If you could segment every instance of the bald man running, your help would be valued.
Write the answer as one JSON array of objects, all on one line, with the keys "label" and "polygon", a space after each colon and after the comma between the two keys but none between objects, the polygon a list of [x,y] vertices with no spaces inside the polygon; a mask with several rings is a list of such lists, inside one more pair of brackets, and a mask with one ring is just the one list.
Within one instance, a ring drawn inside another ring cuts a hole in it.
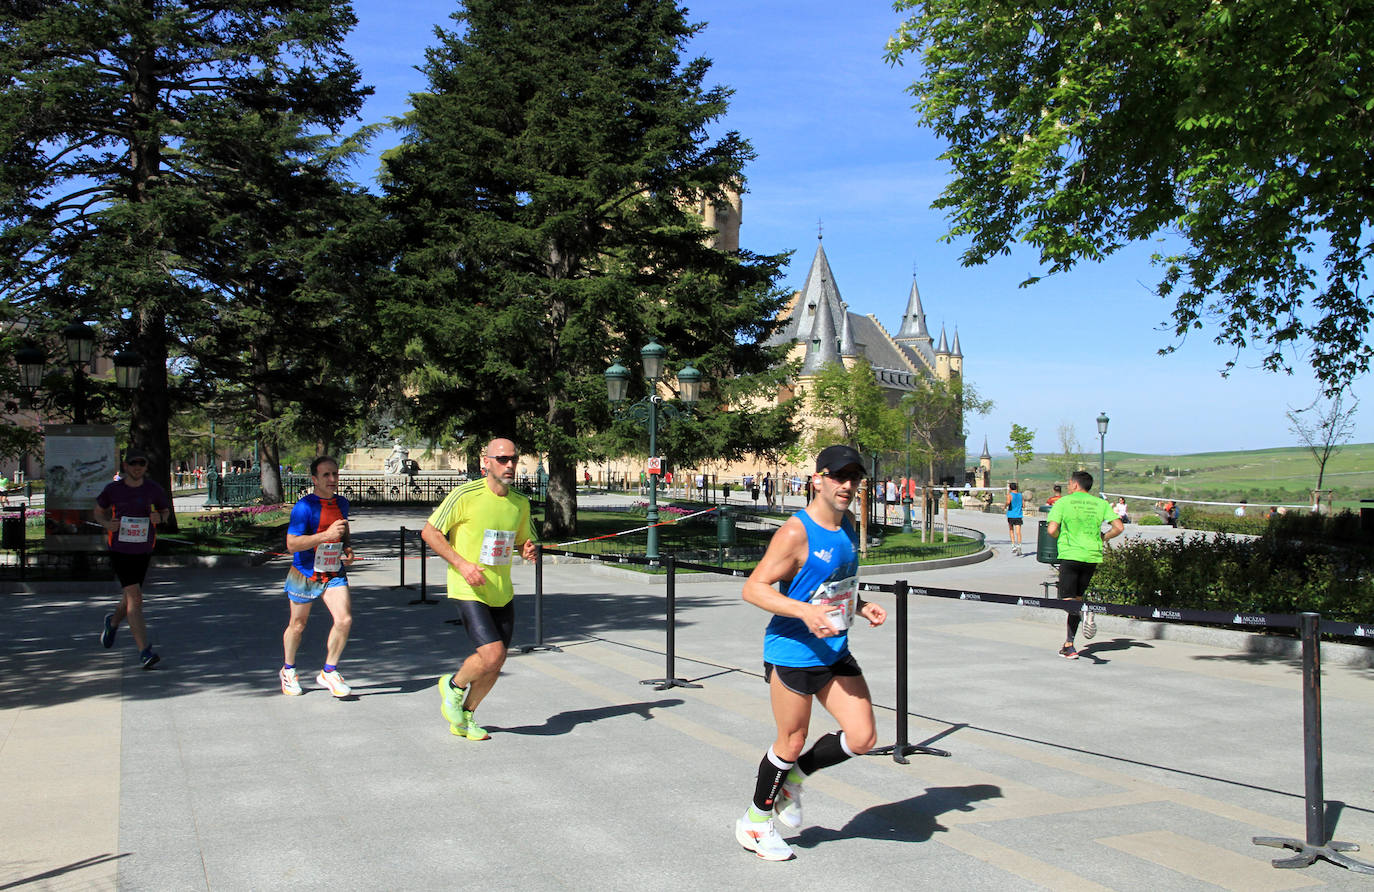
[{"label": "bald man running", "polygon": [[448,597],[456,602],[475,650],[455,673],[440,676],[441,710],[453,734],[474,741],[487,740],[490,735],[473,721],[473,713],[496,682],[513,636],[514,616],[511,565],[516,548],[525,560],[533,561],[536,551],[528,498],[512,489],[518,453],[512,440],[497,438],[488,443],[482,460],[485,476],[452,491],[430,517],[421,534],[426,545],[449,564],[447,579]]}]

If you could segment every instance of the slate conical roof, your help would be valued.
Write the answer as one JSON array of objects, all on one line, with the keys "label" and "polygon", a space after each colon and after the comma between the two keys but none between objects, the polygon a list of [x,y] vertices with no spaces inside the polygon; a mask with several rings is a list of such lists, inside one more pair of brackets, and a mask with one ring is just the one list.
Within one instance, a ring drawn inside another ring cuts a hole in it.
[{"label": "slate conical roof", "polygon": [[961,351],[958,330],[956,326],[951,353],[952,356],[962,358],[963,355]]},{"label": "slate conical roof", "polygon": [[985,438],[982,452],[979,459],[986,459],[991,460],[991,458],[988,446],[987,438],[985,435]]},{"label": "slate conical roof", "polygon": [[837,321],[844,318],[843,301],[841,297],[822,244],[819,243],[793,316],[796,327],[791,333],[791,337],[804,343],[810,343],[822,316],[818,309],[823,305],[828,308],[832,324],[838,329]]},{"label": "slate conical roof", "polygon": [[939,340],[938,346],[936,347],[935,352],[937,355],[950,353],[947,342],[946,333],[944,327],[942,326],[941,334]]},{"label": "slate conical roof", "polygon": [[913,279],[906,310],[902,318],[902,324],[896,337],[897,341],[908,340],[924,340],[928,342],[932,339],[927,327],[917,282]]},{"label": "slate conical roof", "polygon": [[854,338],[850,317],[846,305],[841,304],[843,313],[839,341],[839,354],[843,357],[848,357],[861,355],[861,351]]},{"label": "slate conical roof", "polygon": [[807,351],[800,374],[804,376],[816,375],[826,363],[839,363],[840,358],[833,314],[828,303],[822,302],[817,307],[813,329],[808,339],[806,339]]}]

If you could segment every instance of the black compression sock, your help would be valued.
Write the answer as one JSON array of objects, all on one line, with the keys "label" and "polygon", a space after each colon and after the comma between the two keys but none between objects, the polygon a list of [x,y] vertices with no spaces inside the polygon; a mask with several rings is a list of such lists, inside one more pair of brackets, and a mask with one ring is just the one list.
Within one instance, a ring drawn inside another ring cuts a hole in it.
[{"label": "black compression sock", "polygon": [[794,763],[785,761],[776,756],[771,747],[760,763],[753,800],[754,809],[765,815],[772,812],[777,794],[788,772]]},{"label": "black compression sock", "polygon": [[819,770],[842,763],[853,756],[843,741],[843,732],[838,733],[832,732],[818,739],[812,747],[798,758],[796,765],[799,770],[808,776]]}]

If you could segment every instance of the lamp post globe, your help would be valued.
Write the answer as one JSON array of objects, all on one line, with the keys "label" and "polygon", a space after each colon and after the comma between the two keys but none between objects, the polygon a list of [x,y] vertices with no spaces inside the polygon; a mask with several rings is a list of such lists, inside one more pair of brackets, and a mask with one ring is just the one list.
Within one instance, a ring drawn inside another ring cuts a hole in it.
[{"label": "lamp post globe", "polygon": [[121,390],[129,391],[136,390],[141,382],[143,370],[143,362],[141,356],[135,352],[126,350],[115,353],[113,360],[116,383]]},{"label": "lamp post globe", "polygon": [[645,380],[651,382],[658,380],[662,373],[664,360],[667,352],[666,348],[654,341],[652,341],[641,349],[641,355]]},{"label": "lamp post globe", "polygon": [[1104,499],[1106,498],[1105,491],[1105,436],[1107,432],[1110,419],[1103,411],[1096,419],[1097,427],[1100,437],[1100,463],[1099,486],[1099,495]]},{"label": "lamp post globe", "polygon": [[15,356],[16,363],[19,369],[21,386],[32,394],[41,386],[43,378],[46,359],[45,353],[31,345],[25,345],[16,351]]},{"label": "lamp post globe", "polygon": [[95,331],[88,325],[78,321],[74,321],[63,328],[62,335],[67,352],[69,362],[74,365],[84,366],[90,363],[93,354],[95,338]]},{"label": "lamp post globe", "polygon": [[628,369],[616,362],[605,371],[604,375],[607,384],[608,400],[613,405],[621,405],[627,397],[630,374]]},{"label": "lamp post globe", "polygon": [[679,390],[681,401],[690,409],[699,402],[701,382],[702,377],[701,372],[689,364],[678,371]]}]

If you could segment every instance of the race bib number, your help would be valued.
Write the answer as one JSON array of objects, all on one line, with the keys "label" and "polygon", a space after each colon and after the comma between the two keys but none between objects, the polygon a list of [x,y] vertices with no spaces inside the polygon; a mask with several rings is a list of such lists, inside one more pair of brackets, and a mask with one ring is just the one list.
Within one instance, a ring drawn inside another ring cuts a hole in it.
[{"label": "race bib number", "polygon": [[842,579],[825,583],[818,587],[810,599],[811,604],[822,604],[828,608],[826,614],[828,623],[838,632],[846,631],[852,624],[857,601],[858,587],[858,576],[852,576]]},{"label": "race bib number", "polygon": [[328,542],[319,544],[316,548],[314,554],[314,571],[320,573],[336,573],[340,571],[342,566],[343,542]]},{"label": "race bib number", "polygon": [[121,517],[118,537],[120,542],[131,543],[146,543],[149,539],[151,528],[151,519],[147,517]]},{"label": "race bib number", "polygon": [[515,543],[515,531],[487,529],[484,534],[479,560],[481,564],[489,566],[506,566],[511,564]]}]

